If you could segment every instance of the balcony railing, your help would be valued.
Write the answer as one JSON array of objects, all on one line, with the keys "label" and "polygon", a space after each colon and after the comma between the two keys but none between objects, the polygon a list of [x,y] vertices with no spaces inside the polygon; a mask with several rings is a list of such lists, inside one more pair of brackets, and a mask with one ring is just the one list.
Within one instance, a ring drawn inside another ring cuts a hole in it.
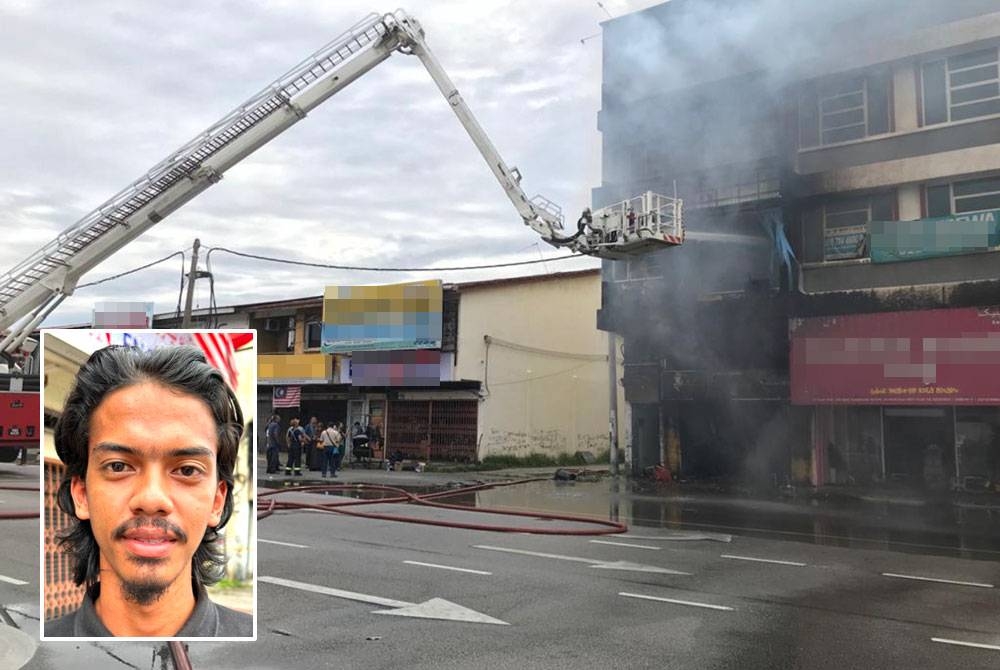
[{"label": "balcony railing", "polygon": [[743,172],[738,181],[732,182],[714,183],[709,186],[701,188],[686,197],[686,203],[688,207],[697,209],[730,206],[763,201],[780,197],[780,181],[777,170],[773,168],[758,168],[748,174]]}]

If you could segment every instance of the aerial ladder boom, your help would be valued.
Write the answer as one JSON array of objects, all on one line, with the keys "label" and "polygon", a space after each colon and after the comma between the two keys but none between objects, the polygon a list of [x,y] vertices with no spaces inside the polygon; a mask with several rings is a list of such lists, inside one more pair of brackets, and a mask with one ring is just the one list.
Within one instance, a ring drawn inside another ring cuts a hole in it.
[{"label": "aerial ladder boom", "polygon": [[418,57],[466,130],[475,145],[525,223],[547,240],[559,239],[558,231],[563,229],[563,218],[558,206],[537,195],[534,200],[529,200],[520,186],[521,174],[514,168],[509,168],[445,71],[423,40],[423,31],[412,17],[399,17],[399,24],[408,41],[401,49]]},{"label": "aerial ladder boom", "polygon": [[0,277],[0,333],[11,330],[0,342],[0,352],[16,351],[27,336],[74,290],[81,276],[217,182],[227,170],[302,119],[323,102],[397,52],[419,57],[524,221],[552,245],[600,257],[619,258],[657,246],[680,244],[683,239],[680,199],[649,193],[595,212],[585,210],[573,235],[560,236],[564,220],[558,207],[542,197],[528,199],[520,185],[521,177],[517,169],[508,167],[425,42],[420,24],[401,10],[391,14],[369,16],[313,54],[188,143]]}]

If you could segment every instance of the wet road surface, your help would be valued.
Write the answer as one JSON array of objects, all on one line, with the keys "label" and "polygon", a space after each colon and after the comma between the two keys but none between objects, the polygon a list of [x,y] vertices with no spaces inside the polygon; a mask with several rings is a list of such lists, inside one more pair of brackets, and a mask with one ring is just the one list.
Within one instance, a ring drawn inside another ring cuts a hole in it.
[{"label": "wet road surface", "polygon": [[[996,511],[846,502],[771,501],[650,490],[604,480],[590,482],[536,482],[449,498],[448,503],[580,514],[629,523],[628,534],[587,537],[559,537],[472,531],[353,518],[315,512],[282,512],[259,522],[259,640],[254,643],[192,643],[190,653],[194,668],[560,668],[753,668],[934,667],[995,668],[1000,661],[1000,573]],[[77,667],[162,668],[161,646],[150,643],[45,643],[24,667],[39,669]],[[37,635],[37,526],[20,520],[6,526],[5,556],[26,585],[0,583],[0,599],[22,612],[18,624],[27,636]],[[458,521],[470,513],[380,504],[370,508]],[[446,488],[442,477],[421,491]],[[330,497],[297,492],[304,500]],[[356,481],[376,475],[357,472]]]}]

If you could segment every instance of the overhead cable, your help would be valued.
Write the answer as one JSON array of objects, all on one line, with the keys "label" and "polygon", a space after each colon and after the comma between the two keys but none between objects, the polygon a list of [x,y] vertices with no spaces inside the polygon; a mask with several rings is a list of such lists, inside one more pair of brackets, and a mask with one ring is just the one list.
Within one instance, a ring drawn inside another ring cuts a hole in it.
[{"label": "overhead cable", "polygon": [[78,285],[77,289],[93,286],[117,279],[147,269],[172,258],[179,255],[184,258],[184,251],[176,251],[160,259],[139,267],[131,269],[121,273],[101,279],[96,281]]},{"label": "overhead cable", "polygon": [[[319,263],[271,257],[232,250],[224,247],[211,247],[206,256],[206,266],[210,268],[210,256],[213,251],[218,251],[241,257],[270,262],[303,266],[354,271],[391,272],[438,272],[491,269],[538,264],[583,257],[584,255],[578,253],[562,256],[506,263],[479,265],[443,267],[395,267],[355,266]],[[164,262],[176,256],[181,256],[183,267],[185,251],[177,251],[153,262],[98,280],[78,285],[77,289],[91,287],[121,278],[149,268]],[[181,287],[183,292],[184,270],[182,266]]]},{"label": "overhead cable", "polygon": [[219,251],[242,257],[271,262],[311,267],[356,271],[391,272],[438,272],[489,269],[528,265],[581,257],[584,254],[573,254],[564,256],[534,260],[484,265],[444,267],[388,267],[366,266],[353,266],[310,262],[245,253],[221,247],[213,247],[207,252]]}]

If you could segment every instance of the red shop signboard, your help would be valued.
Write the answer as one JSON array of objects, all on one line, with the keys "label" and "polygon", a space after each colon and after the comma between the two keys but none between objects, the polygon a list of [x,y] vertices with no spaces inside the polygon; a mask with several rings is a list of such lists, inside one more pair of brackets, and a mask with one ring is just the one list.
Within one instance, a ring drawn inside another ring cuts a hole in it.
[{"label": "red shop signboard", "polygon": [[790,320],[791,359],[790,364],[792,403],[802,405],[820,404],[885,405],[1000,405],[1000,307],[932,310],[795,319]]}]

